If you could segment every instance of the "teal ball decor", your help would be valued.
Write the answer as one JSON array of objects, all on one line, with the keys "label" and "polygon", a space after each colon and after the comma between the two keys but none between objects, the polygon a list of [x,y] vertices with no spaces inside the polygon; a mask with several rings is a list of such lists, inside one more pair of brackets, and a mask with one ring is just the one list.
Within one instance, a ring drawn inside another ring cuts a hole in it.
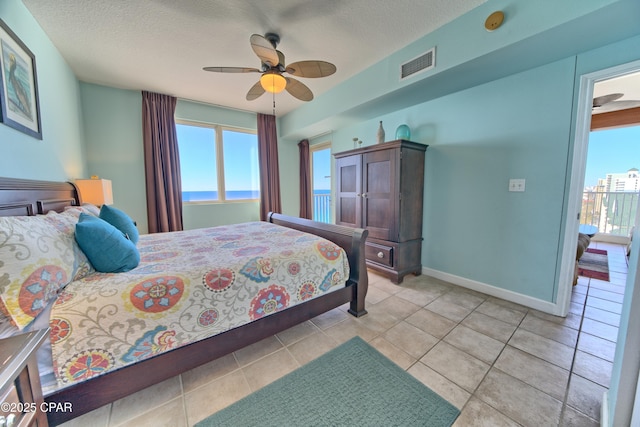
[{"label": "teal ball decor", "polygon": [[397,127],[395,137],[398,141],[399,139],[406,140],[410,140],[411,136],[411,132],[409,127],[405,124],[403,124]]}]

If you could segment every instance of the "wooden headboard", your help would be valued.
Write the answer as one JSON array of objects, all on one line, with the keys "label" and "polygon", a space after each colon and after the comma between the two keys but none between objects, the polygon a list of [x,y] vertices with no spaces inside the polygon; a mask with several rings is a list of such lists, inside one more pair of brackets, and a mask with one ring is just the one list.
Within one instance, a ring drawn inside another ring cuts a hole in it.
[{"label": "wooden headboard", "polygon": [[60,212],[67,206],[71,206],[80,205],[80,198],[78,190],[72,183],[66,182],[62,182],[42,181],[0,177],[0,216],[30,216],[38,214],[45,214],[52,210]]}]

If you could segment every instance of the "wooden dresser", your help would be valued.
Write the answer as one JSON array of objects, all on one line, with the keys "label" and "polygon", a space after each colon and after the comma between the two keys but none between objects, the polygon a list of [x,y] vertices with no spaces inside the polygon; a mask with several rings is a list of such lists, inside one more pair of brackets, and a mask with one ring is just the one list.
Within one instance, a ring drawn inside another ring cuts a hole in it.
[{"label": "wooden dresser", "polygon": [[25,427],[44,427],[48,425],[45,406],[42,393],[36,358],[36,351],[48,336],[48,328],[0,340],[0,417],[4,417],[6,425]]},{"label": "wooden dresser", "polygon": [[397,140],[334,154],[336,161],[336,224],[364,228],[369,231],[366,247],[367,266],[391,279],[395,283],[401,283],[405,275],[412,273],[417,275],[421,274],[421,260],[423,209],[424,165],[427,145],[403,140]]}]

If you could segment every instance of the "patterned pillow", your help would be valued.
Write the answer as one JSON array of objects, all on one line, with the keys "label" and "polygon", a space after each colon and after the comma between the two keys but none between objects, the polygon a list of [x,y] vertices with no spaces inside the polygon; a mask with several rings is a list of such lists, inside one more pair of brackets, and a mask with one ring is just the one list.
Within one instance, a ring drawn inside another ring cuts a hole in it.
[{"label": "patterned pillow", "polygon": [[80,278],[92,271],[91,266],[86,257],[75,242],[74,233],[77,218],[74,213],[65,212],[61,214],[50,212],[49,214],[26,217],[0,217],[0,312],[10,319],[12,323],[21,330],[41,312],[49,301],[56,298],[58,291],[72,280]]}]

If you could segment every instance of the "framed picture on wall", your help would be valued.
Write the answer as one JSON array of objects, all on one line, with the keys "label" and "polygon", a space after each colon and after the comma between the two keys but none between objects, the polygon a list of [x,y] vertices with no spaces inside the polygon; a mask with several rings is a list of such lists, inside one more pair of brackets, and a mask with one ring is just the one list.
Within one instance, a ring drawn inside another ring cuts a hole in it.
[{"label": "framed picture on wall", "polygon": [[0,19],[0,105],[1,109],[0,122],[38,139],[42,139],[42,134],[39,105],[35,56],[8,26]]}]

